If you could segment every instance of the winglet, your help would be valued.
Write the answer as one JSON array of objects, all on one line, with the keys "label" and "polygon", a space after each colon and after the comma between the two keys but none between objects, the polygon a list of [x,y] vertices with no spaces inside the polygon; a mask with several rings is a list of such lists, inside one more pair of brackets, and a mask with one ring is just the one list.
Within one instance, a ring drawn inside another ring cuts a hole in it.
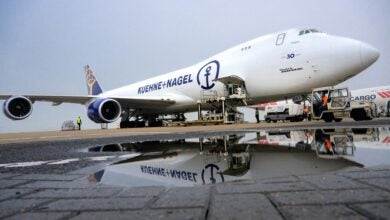
[{"label": "winglet", "polygon": [[87,87],[88,91],[88,95],[97,95],[103,92],[93,73],[88,64],[84,68],[84,70],[86,78]]}]

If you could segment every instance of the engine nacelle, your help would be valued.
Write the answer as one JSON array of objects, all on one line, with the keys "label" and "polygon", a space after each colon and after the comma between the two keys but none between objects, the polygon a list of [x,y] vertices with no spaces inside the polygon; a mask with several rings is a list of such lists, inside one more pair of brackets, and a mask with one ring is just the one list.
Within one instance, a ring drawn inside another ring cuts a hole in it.
[{"label": "engine nacelle", "polygon": [[87,113],[89,118],[93,121],[97,123],[109,123],[113,122],[118,119],[118,118],[121,114],[121,107],[119,103],[115,100],[111,99],[97,99],[88,106],[88,108]]},{"label": "engine nacelle", "polygon": [[6,116],[11,119],[16,120],[21,120],[26,118],[31,115],[33,109],[32,107],[33,105],[31,101],[27,98],[23,96],[15,96],[8,98],[4,103],[3,110]]}]

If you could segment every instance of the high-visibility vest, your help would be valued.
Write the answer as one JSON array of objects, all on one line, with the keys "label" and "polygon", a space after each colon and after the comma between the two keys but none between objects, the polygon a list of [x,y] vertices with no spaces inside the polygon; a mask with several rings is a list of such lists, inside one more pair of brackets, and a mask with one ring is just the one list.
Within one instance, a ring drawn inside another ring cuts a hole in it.
[{"label": "high-visibility vest", "polygon": [[80,124],[81,124],[81,118],[77,118],[77,123]]},{"label": "high-visibility vest", "polygon": [[325,146],[328,151],[333,152],[332,145],[329,139],[326,139],[324,142]]},{"label": "high-visibility vest", "polygon": [[327,96],[323,96],[322,99],[322,104],[323,106],[327,106],[328,101],[328,97]]}]

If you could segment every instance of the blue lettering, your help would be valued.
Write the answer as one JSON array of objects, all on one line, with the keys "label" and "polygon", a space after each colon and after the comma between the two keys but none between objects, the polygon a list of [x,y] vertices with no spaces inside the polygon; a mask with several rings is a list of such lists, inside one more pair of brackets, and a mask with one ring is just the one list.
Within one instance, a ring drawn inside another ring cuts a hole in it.
[{"label": "blue lettering", "polygon": [[181,172],[181,176],[183,180],[187,180],[187,172],[183,171]]},{"label": "blue lettering", "polygon": [[177,85],[176,78],[174,78],[172,82],[172,87]]},{"label": "blue lettering", "polygon": [[181,76],[179,76],[177,80],[177,84],[180,85],[181,85],[183,81],[183,77]]},{"label": "blue lettering", "polygon": [[138,88],[138,94],[142,94],[154,91],[172,87],[182,85],[193,82],[192,75],[193,74],[187,74],[180,76],[169,79],[165,81],[160,81],[155,83],[142,86]]},{"label": "blue lettering", "polygon": [[181,178],[180,173],[180,171],[174,170],[176,176],[179,180]]},{"label": "blue lettering", "polygon": [[188,75],[184,75],[183,80],[183,84],[187,84],[188,80],[187,79]]},{"label": "blue lettering", "polygon": [[194,182],[198,182],[196,180],[197,173],[191,173],[193,174]]},{"label": "blue lettering", "polygon": [[172,169],[173,170],[158,167],[154,167],[150,166],[140,165],[141,172],[144,173],[159,176],[169,177],[175,179],[179,179],[193,182],[197,182],[196,178],[197,174],[198,173],[194,173],[180,170],[176,170]]},{"label": "blue lettering", "polygon": [[170,174],[172,178],[175,178],[176,176],[176,172],[175,174],[174,170],[170,170]]},{"label": "blue lettering", "polygon": [[287,54],[287,59],[291,59],[295,57],[295,54],[293,53],[289,54]]}]

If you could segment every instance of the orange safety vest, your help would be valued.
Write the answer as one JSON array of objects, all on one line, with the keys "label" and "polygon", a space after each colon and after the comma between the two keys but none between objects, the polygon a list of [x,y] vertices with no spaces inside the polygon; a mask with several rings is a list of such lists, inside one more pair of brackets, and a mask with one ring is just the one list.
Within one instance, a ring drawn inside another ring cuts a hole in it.
[{"label": "orange safety vest", "polygon": [[328,101],[328,97],[326,95],[322,97],[322,104],[323,106],[327,106]]},{"label": "orange safety vest", "polygon": [[332,145],[329,139],[325,139],[324,143],[327,150],[331,152],[333,152]]}]

